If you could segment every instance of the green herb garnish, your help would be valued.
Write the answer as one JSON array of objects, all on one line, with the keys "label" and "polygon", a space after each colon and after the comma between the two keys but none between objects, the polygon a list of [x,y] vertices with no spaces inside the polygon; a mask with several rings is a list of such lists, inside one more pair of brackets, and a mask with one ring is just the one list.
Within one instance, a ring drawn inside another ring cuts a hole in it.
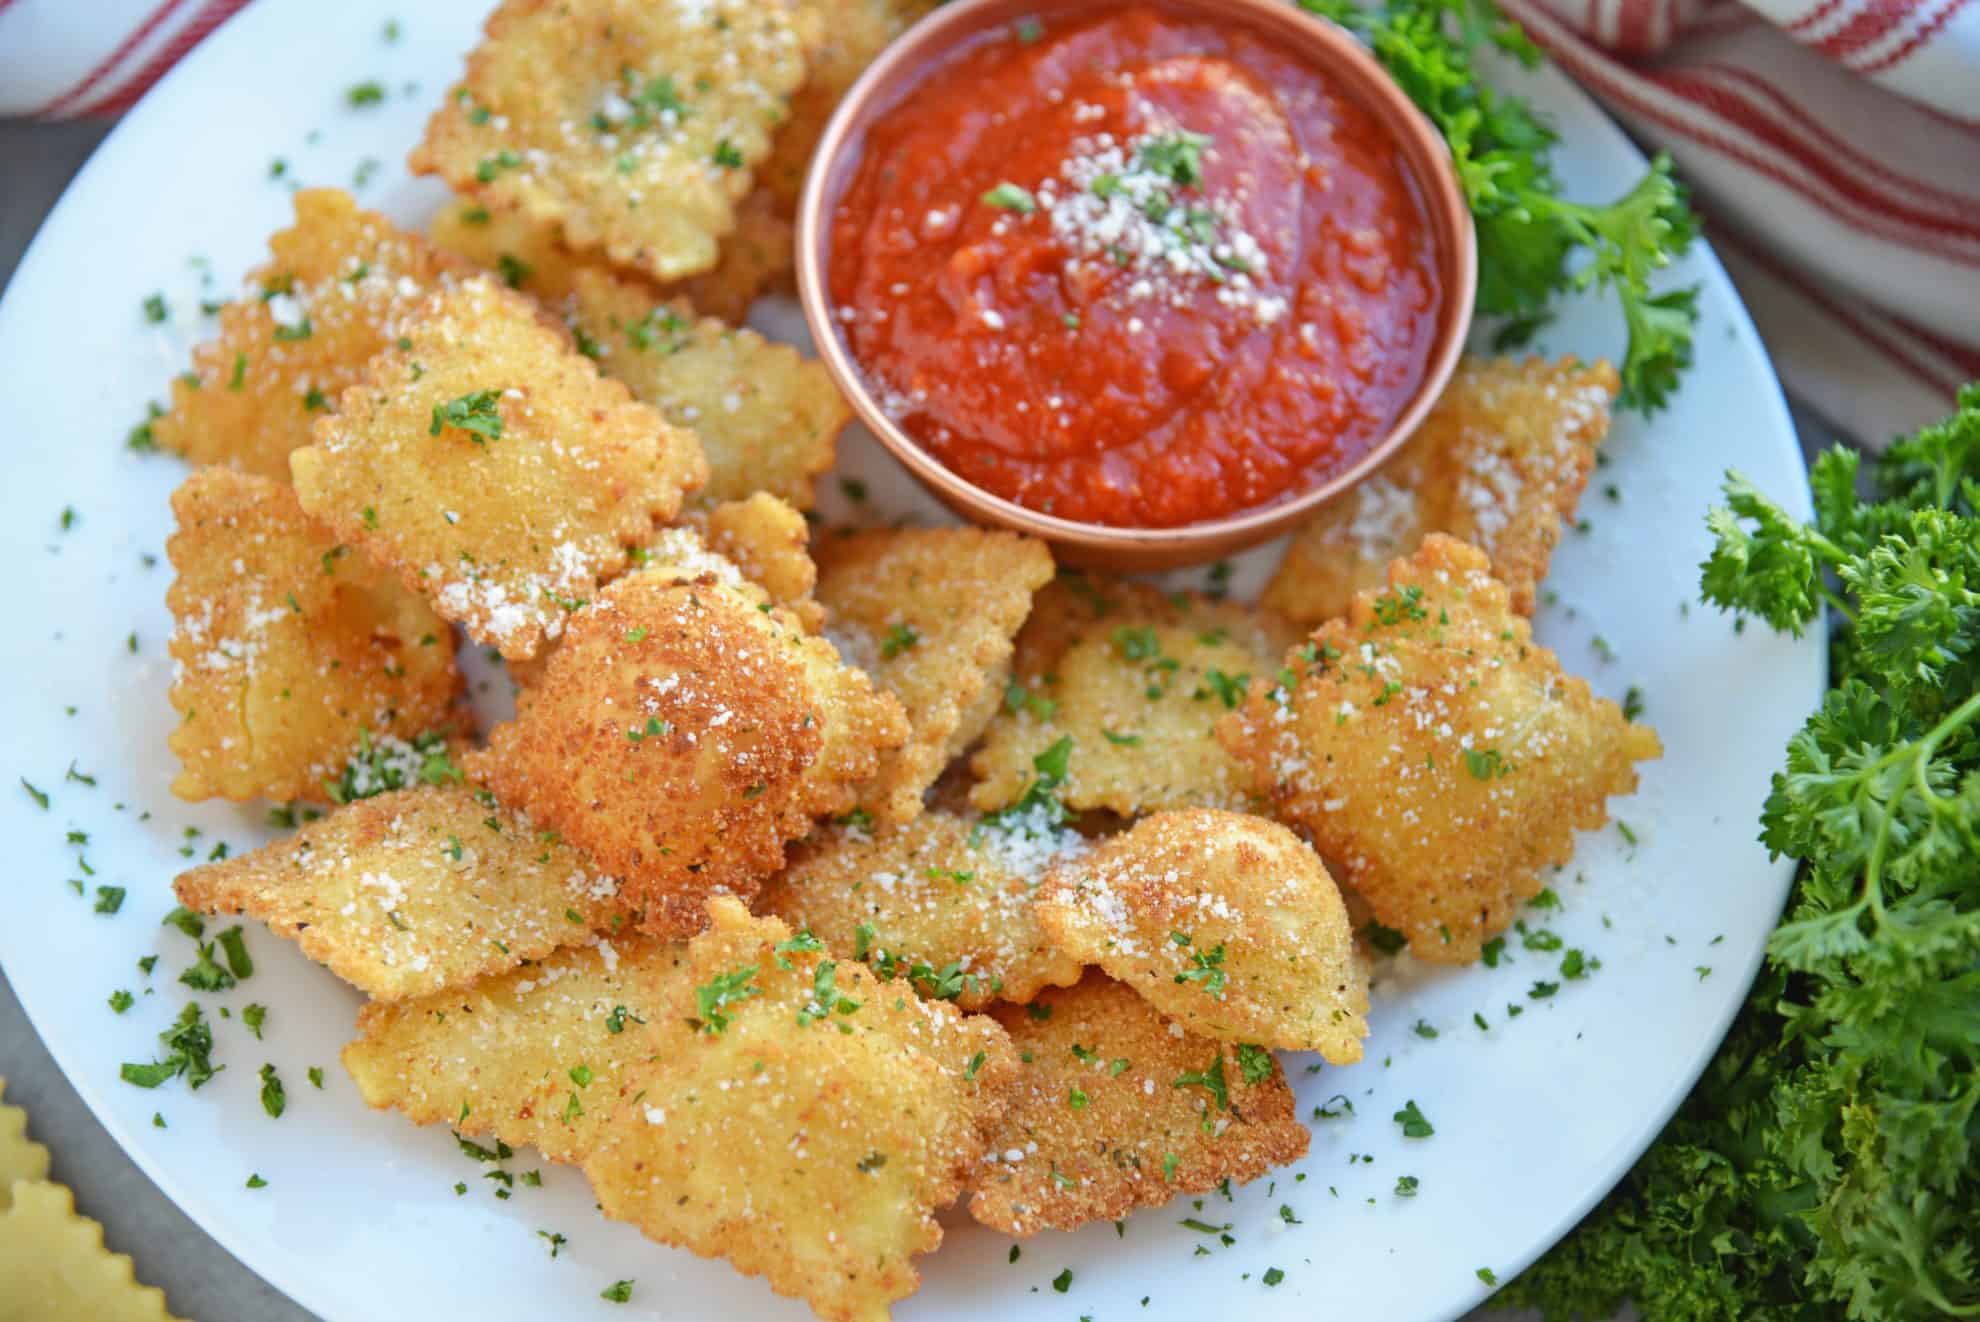
[{"label": "green herb garnish", "polygon": [[478,444],[485,444],[487,440],[499,439],[503,434],[503,421],[497,407],[500,391],[482,390],[463,395],[442,405],[437,404],[433,407],[429,429],[429,435],[439,436],[445,427],[452,427],[470,433]]},{"label": "green herb garnish", "polygon": [[1303,9],[1326,16],[1357,34],[1444,136],[1476,226],[1479,249],[1478,307],[1482,313],[1507,319],[1496,346],[1502,352],[1529,339],[1549,317],[1554,300],[1570,290],[1592,287],[1613,291],[1620,303],[1629,338],[1621,369],[1623,405],[1650,413],[1664,406],[1692,359],[1699,287],[1654,290],[1653,277],[1689,248],[1697,223],[1662,154],[1634,186],[1610,203],[1590,204],[1567,201],[1551,162],[1557,134],[1524,99],[1494,89],[1474,68],[1474,55],[1490,47],[1530,67],[1540,63],[1540,50],[1487,0],[1394,0],[1378,5],[1346,0],[1297,0]]},{"label": "green herb garnish", "polygon": [[1835,448],[1812,465],[1815,518],[1806,523],[1736,474],[1726,480],[1727,505],[1707,518],[1716,543],[1701,573],[1705,600],[1784,630],[1830,632],[1833,691],[1790,742],[1761,817],[1761,839],[1773,853],[1802,861],[1798,880],[1757,982],[1724,1047],[1655,1146],[1577,1231],[1501,1295],[1511,1305],[1594,1316],[1627,1297],[1643,1317],[1931,1319],[1980,1313],[1980,1274],[1970,1250],[1980,1226],[1980,1176],[1973,1100],[1980,1095],[1980,1029],[1974,1011],[1980,952],[1980,383],[1961,390],[1955,415],[1894,444],[1863,475],[1859,452]]}]

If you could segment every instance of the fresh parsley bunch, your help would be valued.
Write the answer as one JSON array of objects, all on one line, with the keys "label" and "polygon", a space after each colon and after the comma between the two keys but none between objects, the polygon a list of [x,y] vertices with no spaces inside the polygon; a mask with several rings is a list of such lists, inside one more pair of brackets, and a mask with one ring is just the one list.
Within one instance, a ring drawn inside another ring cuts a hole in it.
[{"label": "fresh parsley bunch", "polygon": [[1497,48],[1530,67],[1542,57],[1520,28],[1500,15],[1490,0],[1393,0],[1374,6],[1351,0],[1297,0],[1302,8],[1329,18],[1358,35],[1446,139],[1474,219],[1479,243],[1478,306],[1483,313],[1507,319],[1496,347],[1516,348],[1545,323],[1552,300],[1565,291],[1595,286],[1615,292],[1624,315],[1629,341],[1621,369],[1622,403],[1648,414],[1665,405],[1692,357],[1698,291],[1695,286],[1654,292],[1651,278],[1690,245],[1697,223],[1662,154],[1638,183],[1620,198],[1601,206],[1563,199],[1549,159],[1557,136],[1523,99],[1503,94],[1478,80],[1472,54],[1482,47]]},{"label": "fresh parsley bunch", "polygon": [[1814,465],[1815,523],[1802,524],[1737,476],[1727,478],[1727,505],[1708,516],[1717,543],[1702,572],[1706,599],[1791,632],[1834,619],[1833,690],[1789,746],[1762,816],[1762,839],[1774,853],[1803,860],[1800,877],[1762,975],[1730,1038],[1677,1118],[1619,1189],[1572,1235],[1500,1297],[1504,1303],[1537,1306],[1551,1319],[1607,1316],[1628,1297],[1648,1320],[1869,1318],[1877,1322],[1980,1315],[1980,917],[1980,383],[1962,390],[1955,416],[1893,446],[1875,465],[1862,498],[1857,454],[1834,449]]}]

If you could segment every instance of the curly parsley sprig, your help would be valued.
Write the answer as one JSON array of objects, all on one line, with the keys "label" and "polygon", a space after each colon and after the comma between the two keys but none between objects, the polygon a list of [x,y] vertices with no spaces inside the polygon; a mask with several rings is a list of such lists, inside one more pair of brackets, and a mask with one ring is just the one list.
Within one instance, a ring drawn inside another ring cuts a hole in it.
[{"label": "curly parsley sprig", "polygon": [[1627,1297],[1648,1321],[1790,1322],[1839,1316],[1887,1322],[1980,1314],[1980,990],[1980,383],[1961,391],[1955,416],[1893,446],[1874,466],[1871,500],[1859,496],[1859,456],[1836,449],[1814,468],[1815,521],[1804,524],[1737,476],[1727,479],[1727,505],[1710,516],[1716,544],[1702,571],[1706,599],[1789,631],[1833,621],[1835,689],[1792,740],[1762,815],[1762,840],[1774,854],[1802,860],[1801,874],[1759,980],[1727,1043],[1666,1133],[1597,1212],[1499,1299],[1541,1308],[1549,1319],[1607,1316]]},{"label": "curly parsley sprig", "polygon": [[1695,218],[1663,154],[1629,192],[1604,205],[1564,199],[1550,160],[1557,136],[1523,98],[1507,95],[1480,81],[1473,64],[1474,51],[1494,47],[1530,67],[1542,57],[1518,25],[1504,18],[1489,0],[1392,0],[1373,6],[1348,0],[1297,0],[1302,8],[1331,19],[1361,37],[1395,80],[1444,135],[1474,220],[1479,242],[1478,306],[1483,313],[1507,319],[1497,345],[1507,349],[1525,342],[1546,322],[1552,302],[1563,293],[1592,286],[1615,294],[1629,334],[1621,372],[1623,404],[1649,414],[1664,406],[1692,359],[1698,291],[1696,286],[1656,291],[1652,278],[1688,248],[1696,232]]}]

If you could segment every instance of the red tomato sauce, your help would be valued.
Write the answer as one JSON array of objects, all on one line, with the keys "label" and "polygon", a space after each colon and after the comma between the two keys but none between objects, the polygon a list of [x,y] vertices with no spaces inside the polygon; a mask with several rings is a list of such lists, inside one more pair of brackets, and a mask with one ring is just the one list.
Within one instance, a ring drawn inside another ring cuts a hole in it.
[{"label": "red tomato sauce", "polygon": [[1441,296],[1424,205],[1385,128],[1325,76],[1236,25],[1213,25],[1132,5],[1046,26],[1029,21],[986,35],[934,68],[871,126],[850,182],[829,217],[828,292],[847,347],[890,415],[947,467],[978,486],[1043,513],[1117,526],[1172,527],[1230,515],[1294,495],[1352,464],[1383,434],[1422,380]]}]

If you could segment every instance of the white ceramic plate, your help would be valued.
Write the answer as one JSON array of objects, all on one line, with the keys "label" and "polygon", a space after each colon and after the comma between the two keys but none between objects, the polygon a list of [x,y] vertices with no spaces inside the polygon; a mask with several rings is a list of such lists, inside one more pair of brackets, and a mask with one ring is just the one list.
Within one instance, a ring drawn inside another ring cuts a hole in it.
[{"label": "white ceramic plate", "polygon": [[[0,304],[0,426],[7,514],[0,527],[16,615],[3,640],[8,769],[50,795],[46,811],[15,783],[0,791],[12,899],[0,938],[6,973],[49,1047],[98,1117],[164,1191],[248,1265],[326,1319],[625,1317],[599,1290],[629,1278],[641,1314],[803,1317],[763,1285],[603,1221],[576,1173],[549,1169],[507,1201],[447,1134],[366,1109],[337,1063],[360,997],[254,926],[254,978],[207,1004],[225,1073],[194,1095],[175,1082],[152,1093],[119,1082],[119,1062],[145,1060],[189,993],[175,979],[194,951],[161,923],[174,874],[223,840],[238,852],[268,837],[261,810],[173,800],[162,552],[178,461],[127,453],[123,438],[210,326],[196,304],[231,291],[288,215],[291,183],[353,185],[364,203],[418,222],[440,199],[399,165],[475,37],[483,5],[263,0],[226,25],[144,100],[96,155],[44,227]],[[1629,826],[1585,837],[1547,924],[1602,965],[1543,1001],[1528,996],[1536,979],[1558,980],[1559,956],[1519,950],[1503,966],[1397,978],[1377,1004],[1367,1062],[1314,1075],[1289,1056],[1304,1116],[1338,1093],[1353,1115],[1316,1120],[1310,1157],[1234,1194],[1028,1242],[1013,1264],[1009,1242],[958,1217],[902,1319],[1212,1316],[1236,1307],[1255,1318],[1446,1319],[1484,1299],[1480,1267],[1508,1280],[1607,1191],[1659,1128],[1717,1044],[1753,973],[1788,879],[1755,842],[1757,812],[1785,740],[1820,694],[1821,645],[1735,630],[1695,600],[1705,509],[1729,464],[1798,511],[1807,505],[1802,465],[1772,371],[1719,265],[1701,248],[1678,275],[1704,283],[1697,366],[1668,414],[1620,420],[1583,508],[1590,527],[1561,546],[1539,635],[1610,697],[1637,685],[1669,751],[1614,814]],[[1635,178],[1642,160],[1594,106],[1557,75],[1522,80],[1562,131],[1561,171],[1577,194],[1609,195]],[[869,439],[848,437],[840,470],[866,480],[882,513],[942,517]],[[1573,309],[1544,338],[1549,351],[1616,355],[1620,320],[1593,302]],[[286,1081],[288,1113],[271,1121],[257,1099],[264,1062]],[[1436,1128],[1432,1139],[1405,1140],[1390,1115],[1412,1098]],[[349,108],[345,89],[375,78],[390,92],[383,106]],[[270,1006],[264,1042],[253,1039],[238,1016],[249,1001]],[[128,887],[121,913],[93,912],[96,885]],[[139,305],[156,290],[171,304],[169,325],[148,326]],[[798,327],[794,308],[766,306],[757,319],[771,329]],[[1229,1245],[1179,1224],[1190,1216],[1231,1229]],[[1271,553],[1246,558],[1238,582],[1255,588]],[[121,1017],[105,1001],[121,987],[139,996]],[[554,1261],[539,1229],[569,1237]],[[507,1170],[543,1167],[524,1152]]]}]

